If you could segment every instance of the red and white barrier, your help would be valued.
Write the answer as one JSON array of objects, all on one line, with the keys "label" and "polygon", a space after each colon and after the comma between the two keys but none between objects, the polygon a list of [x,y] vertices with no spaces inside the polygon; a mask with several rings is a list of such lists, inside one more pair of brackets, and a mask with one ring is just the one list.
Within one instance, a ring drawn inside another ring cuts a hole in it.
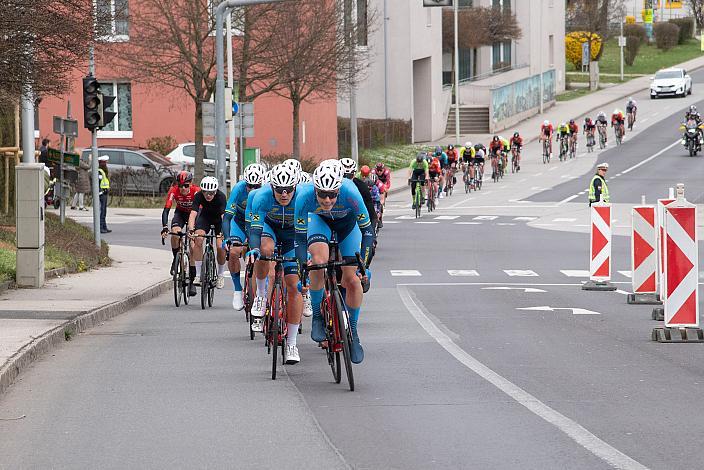
[{"label": "red and white barrier", "polygon": [[658,237],[657,246],[657,250],[658,254],[657,258],[658,268],[658,277],[657,282],[660,298],[664,300],[666,295],[664,287],[664,272],[665,268],[664,257],[664,229],[665,207],[669,204],[673,203],[675,199],[671,197],[666,199],[658,199],[657,204]]},{"label": "red and white barrier", "polygon": [[611,223],[611,205],[607,203],[603,203],[599,202],[591,205],[590,254],[590,280],[601,283],[610,281],[611,273],[611,240],[612,236]]},{"label": "red and white barrier", "polygon": [[684,198],[682,189],[682,197],[664,207],[664,290],[666,294],[664,301],[664,307],[665,327],[699,327],[698,280],[698,254],[696,220],[696,206],[687,202]]},{"label": "red and white barrier", "polygon": [[654,206],[637,206],[632,209],[631,265],[632,269],[632,286],[634,294],[655,294],[657,290],[657,239],[656,214]]}]

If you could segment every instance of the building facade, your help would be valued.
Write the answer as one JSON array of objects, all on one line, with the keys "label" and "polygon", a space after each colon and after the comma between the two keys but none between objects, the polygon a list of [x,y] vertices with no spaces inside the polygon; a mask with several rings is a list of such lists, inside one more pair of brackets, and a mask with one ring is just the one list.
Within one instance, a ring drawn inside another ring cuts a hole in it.
[{"label": "building facade", "polygon": [[[104,146],[134,146],[145,147],[149,138],[171,136],[179,143],[195,141],[195,104],[189,95],[183,90],[156,83],[141,83],[130,77],[116,73],[105,58],[113,54],[132,54],[130,38],[130,19],[127,13],[116,17],[113,25],[112,36],[96,52],[96,76],[103,86],[103,92],[117,97],[112,110],[118,113],[112,123],[98,133],[98,144]],[[273,154],[292,154],[292,106],[290,101],[270,93],[255,100],[255,135],[247,140],[247,147],[259,147],[262,155]],[[328,98],[302,104],[300,130],[301,156],[321,159],[337,157],[336,98]],[[49,137],[53,142],[58,142],[58,137],[52,133],[52,115],[65,116],[70,101],[73,118],[79,119],[79,136],[75,143],[78,148],[90,146],[90,132],[82,127],[82,77],[86,75],[88,68],[87,62],[82,70],[77,70],[71,83],[73,88],[66,96],[43,98],[37,110],[38,121],[36,137]],[[139,8],[140,0],[97,0],[98,8],[109,8],[113,11],[136,12]],[[236,48],[239,39],[235,37],[232,44]],[[207,142],[215,139],[206,137]]]}]

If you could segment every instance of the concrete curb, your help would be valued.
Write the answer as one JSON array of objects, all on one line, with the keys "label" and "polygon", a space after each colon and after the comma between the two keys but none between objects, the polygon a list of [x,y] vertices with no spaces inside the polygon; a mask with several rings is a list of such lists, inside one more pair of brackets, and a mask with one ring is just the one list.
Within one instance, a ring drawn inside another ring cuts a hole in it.
[{"label": "concrete curb", "polygon": [[65,341],[67,334],[73,336],[132,309],[168,291],[172,287],[171,278],[153,285],[139,292],[121,300],[105,305],[66,322],[36,338],[13,355],[0,370],[0,396],[6,391],[22,371],[43,355]]}]

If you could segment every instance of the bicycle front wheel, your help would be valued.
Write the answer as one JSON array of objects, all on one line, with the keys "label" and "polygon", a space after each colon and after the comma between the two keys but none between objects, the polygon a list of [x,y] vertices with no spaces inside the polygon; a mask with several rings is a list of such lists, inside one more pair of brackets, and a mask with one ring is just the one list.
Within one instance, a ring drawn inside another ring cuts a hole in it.
[{"label": "bicycle front wheel", "polygon": [[340,338],[343,348],[343,357],[350,391],[354,391],[355,386],[350,352],[352,340],[351,330],[349,326],[348,314],[343,302],[339,291],[335,291],[335,298],[338,328]]},{"label": "bicycle front wheel", "polygon": [[185,251],[181,261],[181,276],[180,280],[183,298],[183,303],[188,306],[190,298],[189,297],[188,290],[190,278],[190,261],[189,254]]},{"label": "bicycle front wheel", "polygon": [[201,307],[204,311],[208,302],[208,298],[209,284],[211,276],[209,272],[211,265],[210,260],[211,252],[206,248],[201,267],[201,271],[200,280],[201,284],[200,289],[200,295]]},{"label": "bicycle front wheel", "polygon": [[279,333],[279,318],[280,312],[279,310],[281,305],[280,300],[280,288],[277,284],[272,295],[273,301],[273,305],[270,306],[271,321],[270,342],[272,357],[272,380],[276,380],[277,370],[277,361]]}]

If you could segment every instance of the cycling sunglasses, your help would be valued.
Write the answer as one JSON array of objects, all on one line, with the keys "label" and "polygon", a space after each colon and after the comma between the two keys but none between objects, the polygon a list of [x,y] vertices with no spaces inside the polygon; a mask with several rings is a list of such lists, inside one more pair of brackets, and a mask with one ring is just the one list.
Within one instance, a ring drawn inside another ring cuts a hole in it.
[{"label": "cycling sunglasses", "polygon": [[276,186],[278,187],[274,187],[274,191],[279,194],[283,194],[285,192],[288,194],[292,194],[295,188],[295,186]]},{"label": "cycling sunglasses", "polygon": [[246,186],[248,190],[253,190],[261,188],[262,185],[260,184],[247,184]]},{"label": "cycling sunglasses", "polygon": [[318,198],[323,199],[331,199],[331,200],[336,198],[340,195],[338,191],[330,191],[316,190],[316,194]]},{"label": "cycling sunglasses", "polygon": [[216,192],[217,191],[202,191],[204,196],[215,196]]},{"label": "cycling sunglasses", "polygon": [[179,185],[179,188],[190,188],[191,184],[189,183],[185,183],[187,184],[183,184]]}]

